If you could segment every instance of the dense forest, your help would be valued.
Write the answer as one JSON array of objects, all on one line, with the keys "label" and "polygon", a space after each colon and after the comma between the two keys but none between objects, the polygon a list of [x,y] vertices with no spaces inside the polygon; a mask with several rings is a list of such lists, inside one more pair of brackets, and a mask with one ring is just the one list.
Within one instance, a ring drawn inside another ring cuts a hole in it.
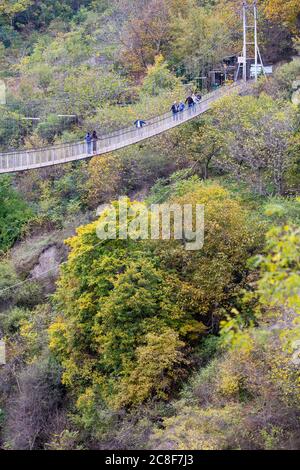
[{"label": "dense forest", "polygon": [[[259,0],[259,42],[264,63],[273,66],[273,75],[248,84],[242,93],[219,99],[208,113],[151,139],[105,155],[63,165],[0,176],[0,338],[6,345],[6,364],[0,365],[0,448],[8,450],[232,450],[300,450],[300,86],[300,0]],[[79,141],[95,129],[99,136],[169,110],[173,102],[185,99],[192,91],[209,92],[209,83],[202,78],[224,65],[224,59],[241,54],[243,42],[241,0],[0,0],[0,82],[6,85],[5,101],[0,106],[0,153]],[[99,243],[97,228],[106,215],[98,209],[104,203],[116,208],[120,196],[126,197],[128,212],[156,203],[205,205],[205,238],[202,250],[186,251],[183,241],[112,239]]]}]

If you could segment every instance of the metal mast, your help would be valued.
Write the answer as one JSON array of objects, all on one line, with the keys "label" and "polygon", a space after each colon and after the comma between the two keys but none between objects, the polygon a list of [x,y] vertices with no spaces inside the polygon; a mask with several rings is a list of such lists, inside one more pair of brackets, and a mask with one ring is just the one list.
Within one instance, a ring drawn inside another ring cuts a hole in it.
[{"label": "metal mast", "polygon": [[255,81],[257,81],[258,77],[258,45],[257,26],[257,5],[255,0],[253,5],[254,11],[253,10],[254,17],[254,37],[255,55]]},{"label": "metal mast", "polygon": [[247,21],[247,5],[246,1],[243,1],[243,80],[247,82],[247,26],[248,28]]},{"label": "metal mast", "polygon": [[[259,47],[258,40],[258,16],[257,1],[255,0],[253,2],[253,9],[248,5],[246,0],[243,3],[243,56],[242,60],[243,66],[243,80],[247,81],[248,76],[247,71],[247,67],[249,60],[254,60],[255,64],[254,76],[256,81],[258,80],[259,65],[263,74],[266,75]],[[248,46],[252,46],[251,49],[252,50],[254,46],[254,58],[248,57]],[[253,30],[253,40],[250,42],[248,42],[249,30]],[[252,13],[253,24],[248,25],[249,11]]]}]

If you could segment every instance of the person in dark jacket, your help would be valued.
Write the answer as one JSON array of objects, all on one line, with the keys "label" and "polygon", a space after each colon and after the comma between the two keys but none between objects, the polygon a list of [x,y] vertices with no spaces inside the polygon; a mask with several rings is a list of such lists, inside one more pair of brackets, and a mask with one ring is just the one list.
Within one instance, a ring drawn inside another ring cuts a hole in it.
[{"label": "person in dark jacket", "polygon": [[87,146],[87,152],[89,156],[92,152],[92,137],[89,131],[86,135],[85,139]]},{"label": "person in dark jacket", "polygon": [[171,111],[173,115],[174,120],[177,120],[179,110],[177,102],[175,101],[172,106],[171,109]]},{"label": "person in dark jacket", "polygon": [[92,136],[93,148],[93,153],[95,154],[97,151],[97,144],[98,138],[97,133],[94,129]]},{"label": "person in dark jacket", "polygon": [[188,96],[185,102],[188,106],[190,108],[192,108],[194,105],[194,101],[192,97],[193,96]]},{"label": "person in dark jacket", "polygon": [[189,114],[191,114],[195,106],[195,104],[192,96],[190,96],[192,95],[188,96],[185,102],[188,106],[189,112]]},{"label": "person in dark jacket", "polygon": [[139,120],[136,120],[134,124],[135,124],[136,128],[139,129],[143,128],[146,124],[147,123],[143,120],[137,119]]}]

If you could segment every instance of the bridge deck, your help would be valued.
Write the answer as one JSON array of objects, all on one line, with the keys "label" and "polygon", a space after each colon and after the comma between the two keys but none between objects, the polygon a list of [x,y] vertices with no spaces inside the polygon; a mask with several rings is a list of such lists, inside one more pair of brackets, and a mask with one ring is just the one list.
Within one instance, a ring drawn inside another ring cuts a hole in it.
[{"label": "bridge deck", "polygon": [[214,102],[221,97],[240,91],[244,85],[244,82],[226,86],[204,96],[201,102],[193,108],[185,110],[174,117],[170,112],[164,114],[148,120],[146,126],[140,129],[133,127],[114,132],[103,136],[97,142],[97,149],[95,153],[91,154],[87,152],[87,146],[85,142],[80,142],[36,149],[19,151],[0,154],[0,174],[16,172],[56,165],[89,158],[93,156],[99,156],[106,153],[123,148],[160,134],[193,119],[209,110]]}]

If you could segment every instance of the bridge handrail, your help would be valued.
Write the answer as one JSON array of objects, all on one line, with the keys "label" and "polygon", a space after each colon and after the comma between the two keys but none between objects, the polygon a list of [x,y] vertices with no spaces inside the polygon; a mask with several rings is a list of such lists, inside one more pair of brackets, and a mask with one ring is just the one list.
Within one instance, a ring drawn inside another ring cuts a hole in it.
[{"label": "bridge handrail", "polygon": [[174,116],[171,111],[154,117],[147,120],[147,125],[139,129],[134,126],[129,127],[104,135],[98,139],[96,143],[92,143],[89,147],[85,141],[79,141],[72,143],[66,143],[57,145],[26,150],[20,150],[3,154],[0,154],[0,173],[10,173],[60,164],[78,160],[84,159],[103,154],[131,145],[152,137],[175,127],[194,118],[208,110],[213,102],[217,99],[242,87],[243,83],[236,83],[232,85],[222,87],[213,92],[209,93],[196,105],[192,108],[188,108]]},{"label": "bridge handrail", "polygon": [[[85,143],[85,140],[79,140],[81,141],[69,142],[40,147],[36,147],[31,149],[19,149],[12,151],[0,153],[0,157],[5,157],[11,155],[36,152],[44,150],[44,151],[65,148],[74,145],[78,144]],[[104,140],[117,136],[125,135],[133,130],[137,130],[133,126],[129,127],[128,125],[115,131],[109,132],[97,138],[99,141]],[[228,86],[224,86],[214,91],[205,94],[200,103],[208,101],[212,96],[215,97],[226,89],[227,89],[239,86],[237,82],[232,85]],[[160,122],[170,117],[171,113],[170,111],[145,119],[146,123],[146,127],[157,122]]]}]

